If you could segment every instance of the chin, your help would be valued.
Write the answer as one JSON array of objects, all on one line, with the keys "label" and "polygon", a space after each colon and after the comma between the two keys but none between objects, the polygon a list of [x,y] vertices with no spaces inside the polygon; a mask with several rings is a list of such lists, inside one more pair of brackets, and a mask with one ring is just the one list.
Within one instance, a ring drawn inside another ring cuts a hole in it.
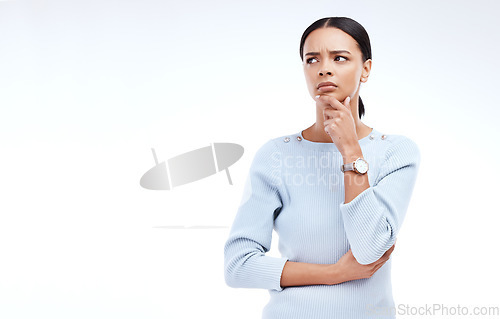
[{"label": "chin", "polygon": [[318,93],[321,95],[332,96],[337,98],[339,95],[338,93],[334,92],[327,92],[323,93]]}]

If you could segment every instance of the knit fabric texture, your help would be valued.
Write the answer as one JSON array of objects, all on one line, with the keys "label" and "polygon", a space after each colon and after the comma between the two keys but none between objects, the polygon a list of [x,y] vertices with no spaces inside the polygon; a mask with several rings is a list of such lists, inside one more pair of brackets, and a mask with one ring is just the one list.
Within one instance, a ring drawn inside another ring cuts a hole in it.
[{"label": "knit fabric texture", "polygon": [[[335,144],[314,142],[304,139],[301,132],[270,139],[259,148],[255,154],[245,184],[242,198],[224,247],[224,273],[226,284],[234,288],[258,288],[268,290],[270,297],[268,303],[263,306],[262,319],[272,319],[395,318],[396,310],[392,294],[391,273],[392,255],[386,263],[369,278],[359,279],[332,285],[329,284],[280,287],[281,274],[287,261],[323,264],[335,264],[350,248],[359,264],[368,264],[377,261],[395,242],[403,223],[414,187],[420,163],[420,152],[416,142],[402,135],[385,134],[373,129],[371,133],[358,141],[364,158],[369,164],[368,177],[370,186],[348,203],[344,202],[344,173],[340,170],[344,159]],[[278,247],[281,257],[266,256],[271,246],[273,228],[279,236]]]}]

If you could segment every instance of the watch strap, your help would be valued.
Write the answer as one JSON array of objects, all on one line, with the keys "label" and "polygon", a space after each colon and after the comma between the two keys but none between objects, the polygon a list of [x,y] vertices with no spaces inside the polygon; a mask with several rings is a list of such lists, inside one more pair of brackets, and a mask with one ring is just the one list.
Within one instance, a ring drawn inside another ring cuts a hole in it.
[{"label": "watch strap", "polygon": [[343,164],[342,163],[341,170],[342,172],[349,171],[353,171],[354,169],[354,162],[349,163]]}]

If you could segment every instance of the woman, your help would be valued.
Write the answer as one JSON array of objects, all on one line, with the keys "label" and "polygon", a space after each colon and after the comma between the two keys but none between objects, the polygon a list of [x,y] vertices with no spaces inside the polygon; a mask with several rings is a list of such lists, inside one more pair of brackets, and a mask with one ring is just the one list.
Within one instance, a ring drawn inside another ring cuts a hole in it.
[{"label": "woman", "polygon": [[[344,17],[332,17],[318,20],[305,30],[300,43],[300,54],[309,93],[316,103],[316,122],[305,130],[271,139],[258,150],[251,165],[242,200],[224,248],[226,283],[231,287],[256,288],[269,289],[270,300],[263,310],[263,319],[294,318],[320,319],[343,318],[395,318],[395,306],[392,295],[390,255],[403,222],[415,183],[420,161],[419,148],[412,140],[402,135],[383,134],[361,122],[364,106],[359,95],[360,85],[368,80],[372,63],[369,37],[364,28],[354,20]],[[273,227],[279,235],[280,258],[264,255],[270,250]]]}]

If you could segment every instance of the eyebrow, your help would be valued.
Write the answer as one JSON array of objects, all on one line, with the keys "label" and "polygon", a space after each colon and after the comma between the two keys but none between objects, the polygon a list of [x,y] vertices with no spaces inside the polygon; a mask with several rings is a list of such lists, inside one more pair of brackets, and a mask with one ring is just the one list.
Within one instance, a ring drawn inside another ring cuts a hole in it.
[{"label": "eyebrow", "polygon": [[[352,54],[348,51],[346,50],[333,50],[335,51],[330,51],[330,54],[336,54],[343,53]],[[320,55],[320,53],[318,52],[309,52],[305,54],[305,56],[310,55]]]}]

